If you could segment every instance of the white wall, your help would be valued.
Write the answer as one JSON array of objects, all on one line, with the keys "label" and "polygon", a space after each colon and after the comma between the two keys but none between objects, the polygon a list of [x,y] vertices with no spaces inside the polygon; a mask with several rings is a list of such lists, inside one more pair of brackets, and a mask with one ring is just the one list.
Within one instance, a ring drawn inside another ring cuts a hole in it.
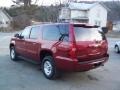
[{"label": "white wall", "polygon": [[89,16],[88,14],[89,18],[89,24],[96,25],[96,24],[100,24],[101,27],[105,27],[107,23],[107,10],[99,4],[97,4],[97,5],[91,8],[89,12]]},{"label": "white wall", "polygon": [[71,19],[77,18],[80,19],[78,18],[83,18],[87,17],[87,11],[79,10],[71,10]]},{"label": "white wall", "polygon": [[[10,19],[4,14],[2,10],[0,10],[0,27],[8,27],[10,25],[6,23],[6,22],[10,23]],[[2,22],[2,23],[1,24],[1,22]]]}]

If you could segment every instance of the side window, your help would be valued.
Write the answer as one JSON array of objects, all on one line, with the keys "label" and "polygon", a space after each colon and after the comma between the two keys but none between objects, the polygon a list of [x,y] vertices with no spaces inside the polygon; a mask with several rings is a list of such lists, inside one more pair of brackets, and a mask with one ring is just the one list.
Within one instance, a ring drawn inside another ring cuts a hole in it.
[{"label": "side window", "polygon": [[25,39],[28,39],[29,37],[31,28],[30,27],[26,27],[21,34],[22,37],[23,35]]},{"label": "side window", "polygon": [[47,25],[43,27],[43,39],[46,40],[54,40],[52,41],[56,40],[59,40],[60,36],[59,29],[57,26],[53,25]]},{"label": "side window", "polygon": [[63,37],[63,41],[68,42],[69,40],[69,25],[65,24],[67,25],[59,25],[60,31],[60,33],[66,35]]},{"label": "side window", "polygon": [[40,27],[38,25],[37,27],[33,27],[31,30],[30,39],[37,39],[39,35],[39,33]]}]

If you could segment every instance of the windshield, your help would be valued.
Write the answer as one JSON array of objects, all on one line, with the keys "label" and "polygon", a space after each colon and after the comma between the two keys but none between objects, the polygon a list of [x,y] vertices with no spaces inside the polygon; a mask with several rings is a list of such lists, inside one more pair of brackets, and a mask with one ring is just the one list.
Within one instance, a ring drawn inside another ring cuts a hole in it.
[{"label": "windshield", "polygon": [[94,41],[94,40],[98,41],[105,40],[106,39],[104,34],[97,29],[99,28],[88,28],[78,27],[74,27],[75,37],[76,41]]}]

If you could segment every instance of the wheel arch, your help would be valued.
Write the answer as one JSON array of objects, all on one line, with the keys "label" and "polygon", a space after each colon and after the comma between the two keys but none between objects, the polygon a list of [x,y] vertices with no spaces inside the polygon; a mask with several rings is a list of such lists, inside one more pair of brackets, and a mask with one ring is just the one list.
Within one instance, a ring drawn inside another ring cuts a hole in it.
[{"label": "wheel arch", "polygon": [[9,50],[10,48],[15,46],[12,42],[9,46]]},{"label": "wheel arch", "polygon": [[47,49],[44,49],[40,51],[39,55],[40,59],[40,63],[41,63],[44,57],[47,56],[53,56],[53,52],[52,51]]}]

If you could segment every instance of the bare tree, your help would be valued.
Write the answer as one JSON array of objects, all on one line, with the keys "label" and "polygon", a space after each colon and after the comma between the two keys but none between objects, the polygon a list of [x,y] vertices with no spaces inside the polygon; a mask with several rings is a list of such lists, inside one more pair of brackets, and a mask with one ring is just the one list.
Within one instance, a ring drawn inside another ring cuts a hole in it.
[{"label": "bare tree", "polygon": [[36,3],[40,0],[36,0],[34,4],[38,4]]},{"label": "bare tree", "polygon": [[26,7],[29,7],[30,6],[32,1],[30,0],[12,0],[13,2],[19,5],[21,4],[19,3],[24,3],[25,8]]},{"label": "bare tree", "polygon": [[59,0],[60,5],[61,7],[62,2],[63,1]]}]

